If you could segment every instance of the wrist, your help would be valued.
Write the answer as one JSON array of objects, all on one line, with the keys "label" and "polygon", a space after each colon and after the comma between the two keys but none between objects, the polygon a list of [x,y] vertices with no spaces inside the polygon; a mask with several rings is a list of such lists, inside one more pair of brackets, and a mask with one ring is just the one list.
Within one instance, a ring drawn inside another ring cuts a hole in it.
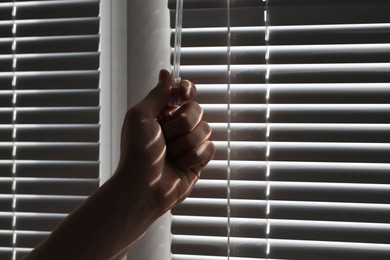
[{"label": "wrist", "polygon": [[150,190],[145,183],[143,183],[135,178],[131,178],[131,175],[138,174],[137,170],[131,169],[133,170],[122,168],[118,169],[112,178],[114,188],[118,195],[117,197],[121,202],[130,221],[129,226],[133,225],[138,222],[140,227],[147,228],[159,217],[165,213],[155,203],[153,195]]}]

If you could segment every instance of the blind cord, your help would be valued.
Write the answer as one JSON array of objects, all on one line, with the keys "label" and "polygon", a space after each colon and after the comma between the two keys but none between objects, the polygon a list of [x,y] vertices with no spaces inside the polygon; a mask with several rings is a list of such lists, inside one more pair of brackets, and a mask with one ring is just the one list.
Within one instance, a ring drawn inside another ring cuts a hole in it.
[{"label": "blind cord", "polygon": [[17,237],[16,230],[16,154],[17,150],[16,141],[16,131],[17,133],[16,124],[17,113],[16,106],[16,101],[17,97],[16,86],[17,81],[16,72],[17,61],[16,50],[16,32],[17,28],[16,19],[17,8],[15,0],[13,0],[12,17],[12,39],[13,37],[12,46],[12,96],[12,156],[12,259],[15,260],[16,258],[16,241]]},{"label": "blind cord", "polygon": [[265,135],[266,151],[265,157],[266,163],[266,199],[266,232],[265,236],[266,240],[266,259],[269,260],[270,248],[270,213],[271,209],[270,200],[270,189],[271,191],[270,182],[270,174],[271,172],[269,158],[270,160],[270,149],[271,151],[269,136],[270,138],[270,86],[269,82],[270,78],[270,56],[269,39],[270,35],[269,24],[269,11],[268,0],[262,0],[265,4],[264,14],[265,30],[265,82],[266,92],[265,96],[266,114],[265,119],[266,131]]},{"label": "blind cord", "polygon": [[231,25],[230,4],[230,0],[227,0],[227,259],[230,260],[231,252]]}]

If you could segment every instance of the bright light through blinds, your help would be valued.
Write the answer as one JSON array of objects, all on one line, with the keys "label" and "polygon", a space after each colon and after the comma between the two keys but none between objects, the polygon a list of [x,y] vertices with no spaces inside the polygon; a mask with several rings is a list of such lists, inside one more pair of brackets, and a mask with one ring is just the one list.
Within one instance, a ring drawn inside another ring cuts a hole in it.
[{"label": "bright light through blinds", "polygon": [[55,226],[74,208],[98,187],[99,164],[98,160],[99,144],[99,0],[66,1],[54,0],[52,1],[1,1],[0,6],[0,259],[18,259],[44,239]]},{"label": "bright light through blinds", "polygon": [[[216,157],[204,171],[201,179],[188,199],[172,211],[172,260],[324,259],[390,259],[390,104],[390,2],[382,0],[367,1],[353,0],[294,0],[260,0],[184,0],[181,75],[197,83],[198,99],[205,111],[205,119],[210,122],[217,151]],[[175,0],[169,1],[173,28]]]}]

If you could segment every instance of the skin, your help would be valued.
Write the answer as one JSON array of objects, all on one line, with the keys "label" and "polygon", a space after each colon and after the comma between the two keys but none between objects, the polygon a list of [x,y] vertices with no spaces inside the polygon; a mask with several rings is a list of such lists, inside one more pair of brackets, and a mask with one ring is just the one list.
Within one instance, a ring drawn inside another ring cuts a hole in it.
[{"label": "skin", "polygon": [[27,260],[34,259],[120,259],[141,238],[156,219],[185,199],[191,191],[199,178],[201,171],[213,157],[215,153],[215,147],[209,139],[211,132],[209,125],[202,120],[203,111],[197,102],[191,101],[196,93],[196,87],[189,81],[183,80],[180,85],[179,95],[183,103],[181,107],[176,109],[167,106],[171,91],[171,75],[167,70],[161,70],[159,77],[159,83],[142,101],[128,111],[124,120],[121,137],[121,157],[115,174],[57,227],[46,240],[23,259]]}]

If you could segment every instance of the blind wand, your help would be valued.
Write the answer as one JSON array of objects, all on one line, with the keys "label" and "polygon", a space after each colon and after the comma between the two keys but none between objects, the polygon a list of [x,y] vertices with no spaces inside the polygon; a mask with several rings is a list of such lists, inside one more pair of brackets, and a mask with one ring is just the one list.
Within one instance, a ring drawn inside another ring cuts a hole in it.
[{"label": "blind wand", "polygon": [[168,105],[172,107],[178,107],[182,104],[179,93],[180,81],[181,81],[180,74],[180,56],[181,50],[182,30],[183,8],[183,0],[176,0],[176,8],[175,31],[174,48],[173,57],[173,67],[171,75],[172,75],[172,91],[170,99]]}]

